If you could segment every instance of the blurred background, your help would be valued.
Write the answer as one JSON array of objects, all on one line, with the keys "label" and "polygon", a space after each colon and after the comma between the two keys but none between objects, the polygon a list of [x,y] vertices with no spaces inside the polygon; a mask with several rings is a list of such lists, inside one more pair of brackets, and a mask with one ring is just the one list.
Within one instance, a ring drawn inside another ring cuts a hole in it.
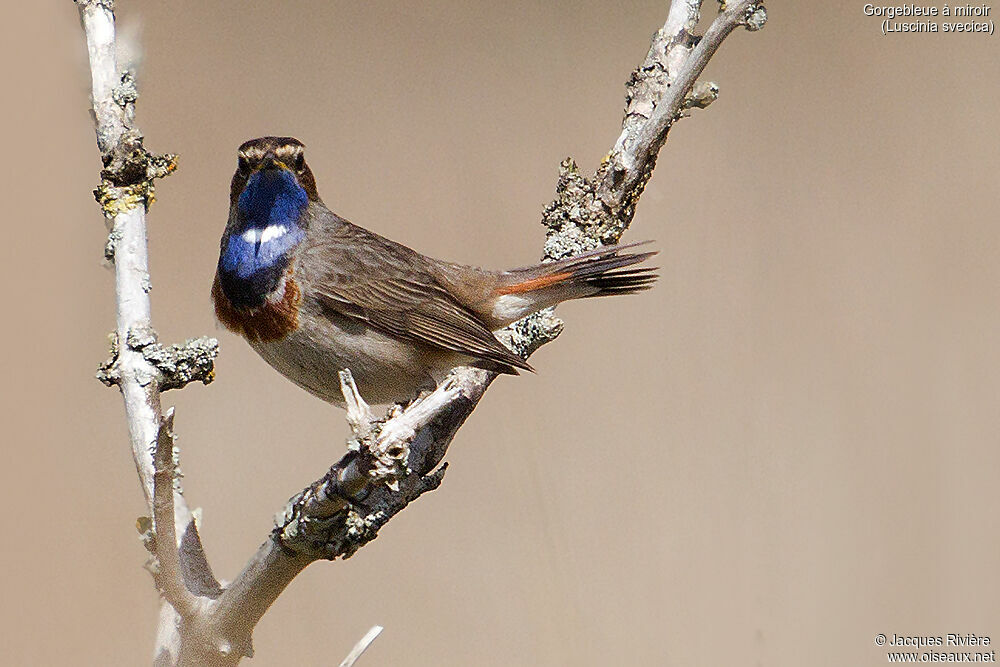
[{"label": "blurred background", "polygon": [[[771,2],[765,31],[734,33],[707,68],[721,99],[675,126],[626,240],[657,239],[662,278],[656,289],[635,297],[565,305],[566,333],[532,357],[538,374],[499,379],[455,441],[444,486],[408,508],[351,560],[310,566],[257,626],[255,665],[336,664],[372,624],[387,628],[359,665],[876,665],[887,660],[874,635],[974,633],[1000,639],[999,411],[1000,171],[998,38],[980,34],[883,36],[860,2]],[[302,139],[325,201],[343,216],[433,256],[499,268],[531,263],[541,252],[540,209],[552,199],[560,160],[572,155],[589,174],[618,136],[625,81],[666,16],[666,2],[216,2],[119,1],[120,28],[142,45],[138,120],[151,150],[179,152],[180,171],[160,183],[149,219],[154,321],[164,343],[209,333],[222,341],[216,383],[165,395],[176,408],[187,500],[204,509],[203,539],[218,577],[231,578],[268,533],[274,512],[343,453],[344,414],[291,385],[215,322],[208,297],[238,144],[261,134],[290,134]],[[119,395],[93,379],[114,325],[111,273],[101,265],[106,229],[91,196],[100,166],[88,111],[89,73],[75,6],[65,2],[10,4],[0,43],[7,86],[3,278],[13,299],[3,329],[3,557],[1,617],[5,664],[135,665],[150,660],[158,603],[133,522],[145,511],[130,456]]]}]

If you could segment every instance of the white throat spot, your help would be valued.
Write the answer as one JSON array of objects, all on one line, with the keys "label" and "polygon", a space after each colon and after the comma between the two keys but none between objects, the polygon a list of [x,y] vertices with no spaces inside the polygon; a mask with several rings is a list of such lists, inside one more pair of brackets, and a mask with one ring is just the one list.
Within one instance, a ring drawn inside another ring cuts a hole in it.
[{"label": "white throat spot", "polygon": [[246,242],[251,244],[262,243],[262,244],[278,238],[288,232],[288,227],[281,224],[272,224],[262,229],[254,228],[248,229],[242,233],[241,238]]}]

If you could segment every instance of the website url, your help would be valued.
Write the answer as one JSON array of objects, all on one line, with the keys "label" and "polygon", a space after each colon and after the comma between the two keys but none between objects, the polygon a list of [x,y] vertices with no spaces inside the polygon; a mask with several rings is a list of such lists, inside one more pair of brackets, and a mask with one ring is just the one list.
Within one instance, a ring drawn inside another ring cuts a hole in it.
[{"label": "website url", "polygon": [[981,663],[996,662],[996,652],[941,652],[927,651],[923,652],[887,652],[888,663],[935,663],[939,662],[954,663]]}]

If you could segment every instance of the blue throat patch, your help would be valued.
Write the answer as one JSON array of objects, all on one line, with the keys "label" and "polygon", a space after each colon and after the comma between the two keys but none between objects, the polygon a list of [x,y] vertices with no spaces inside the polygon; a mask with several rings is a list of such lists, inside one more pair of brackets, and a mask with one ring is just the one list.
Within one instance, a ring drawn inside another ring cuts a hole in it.
[{"label": "blue throat patch", "polygon": [[300,220],[308,204],[307,194],[290,171],[278,168],[258,171],[252,174],[237,201],[237,223],[224,238],[219,263],[221,285],[227,298],[237,307],[254,307],[262,305],[268,294],[276,288],[288,264],[288,255],[306,236]]}]

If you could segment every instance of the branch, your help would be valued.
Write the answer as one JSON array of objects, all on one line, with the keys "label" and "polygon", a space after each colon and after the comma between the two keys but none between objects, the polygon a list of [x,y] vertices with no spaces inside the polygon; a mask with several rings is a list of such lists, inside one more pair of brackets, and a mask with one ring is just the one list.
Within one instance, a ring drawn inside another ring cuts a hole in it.
[{"label": "branch", "polygon": [[[214,379],[214,360],[218,353],[218,342],[215,338],[203,337],[187,340],[180,344],[165,346],[159,343],[155,332],[151,328],[136,326],[131,329],[128,335],[128,348],[137,352],[157,370],[159,391],[182,388],[192,382],[198,381],[209,385]],[[96,375],[99,380],[108,386],[118,384],[120,367],[118,363],[120,351],[117,336],[113,340],[110,358],[100,365]]]},{"label": "branch", "polygon": [[367,649],[383,630],[382,626],[375,625],[364,635],[341,663],[339,667],[352,667],[358,659]]},{"label": "branch", "polygon": [[682,117],[683,110],[693,107],[705,107],[718,96],[718,87],[712,83],[695,90],[695,83],[712,57],[725,39],[735,28],[741,25],[752,31],[760,30],[766,21],[766,11],[762,2],[742,1],[730,5],[721,1],[721,12],[702,37],[691,34],[699,18],[699,2],[692,0],[680,1],[674,0],[666,24],[654,37],[653,44],[645,62],[633,75],[632,96],[628,98],[623,131],[610,156],[597,175],[599,180],[598,197],[608,213],[615,217],[622,231],[630,224],[636,203],[654,168],[657,155],[675,121]]},{"label": "branch", "polygon": [[[322,477],[291,499],[278,518],[271,536],[219,600],[229,612],[241,616],[238,626],[250,629],[303,566],[317,559],[347,558],[377,536],[378,529],[409,503],[441,483],[446,466],[442,461],[453,438],[496,376],[486,371],[466,367],[456,368],[434,392],[402,409],[397,405],[384,422],[376,420],[358,393],[348,370],[341,373],[342,385],[353,435],[348,452]],[[691,33],[699,19],[700,0],[673,0],[665,26],[656,34],[646,59],[628,82],[622,133],[592,178],[583,178],[570,158],[562,162],[556,200],[545,209],[542,222],[547,228],[544,259],[556,259],[619,240],[631,222],[637,202],[654,167],[656,156],[674,122],[692,108],[703,108],[718,96],[718,87],[712,83],[695,85],[707,62],[737,25],[757,31],[767,18],[762,2],[744,0],[724,6],[702,39]],[[497,333],[511,348],[525,357],[560,334],[563,324],[549,308],[522,320]]]},{"label": "branch", "polygon": [[174,496],[175,469],[174,454],[173,412],[171,408],[161,420],[154,452],[154,485],[153,514],[155,530],[154,548],[158,564],[156,580],[165,597],[183,619],[196,613],[199,599],[186,587],[181,570],[176,534]]},{"label": "branch", "polygon": [[[176,169],[176,155],[150,155],[133,123],[136,89],[130,72],[119,73],[116,62],[113,0],[76,0],[87,39],[92,75],[94,118],[103,167],[95,195],[111,227],[105,254],[114,264],[117,319],[110,359],[97,371],[100,380],[118,386],[123,396],[134,460],[153,519],[141,518],[138,525],[155,560],[154,577],[167,602],[161,608],[156,654],[156,664],[234,665],[252,654],[252,630],[269,607],[300,571],[317,559],[347,558],[377,536],[379,528],[411,502],[440,484],[448,464],[442,463],[450,443],[496,376],[484,370],[457,367],[434,392],[404,407],[396,406],[383,421],[377,419],[359,394],[349,370],[342,371],[341,382],[353,435],[347,453],[321,478],[296,495],[277,518],[273,532],[232,583],[223,590],[208,566],[194,520],[181,493],[172,428],[173,411],[162,417],[159,393],[194,381],[211,382],[218,342],[204,337],[164,348],[151,327],[145,213],[154,199],[153,181]],[[572,159],[562,161],[555,199],[542,213],[546,232],[543,259],[556,259],[617,242],[631,223],[637,203],[672,124],[695,108],[706,108],[719,94],[715,83],[696,81],[725,38],[738,26],[759,30],[767,19],[762,1],[720,2],[720,13],[703,36],[694,35],[702,0],[672,0],[665,25],[654,36],[650,50],[626,86],[626,104],[621,135],[592,177],[583,177]],[[497,332],[501,339],[524,358],[560,334],[563,324],[548,308]],[[376,625],[341,664],[351,665],[381,630]]]},{"label": "branch", "polygon": [[[113,263],[115,278],[116,329],[112,337],[112,356],[98,371],[99,380],[119,386],[123,398],[133,457],[149,512],[160,520],[151,523],[147,517],[138,521],[146,543],[157,554],[157,580],[183,610],[191,607],[191,589],[207,596],[219,589],[205,558],[192,515],[173,476],[174,462],[169,465],[169,483],[159,482],[160,494],[156,495],[157,477],[152,451],[169,431],[169,423],[162,420],[160,390],[178,387],[194,379],[210,382],[217,343],[207,338],[163,349],[150,325],[150,289],[145,214],[154,199],[154,180],[170,174],[176,167],[176,155],[153,155],[144,148],[142,134],[133,124],[137,94],[132,74],[117,69],[113,0],[76,0],[87,42],[92,81],[92,102],[97,141],[102,161],[101,182],[94,193],[110,229],[104,256]],[[160,617],[166,619],[159,635],[158,655],[179,653],[175,613],[165,608]],[[160,446],[173,457],[172,435],[169,447]],[[178,541],[177,525],[182,527]],[[154,495],[159,499],[154,509]]]},{"label": "branch", "polygon": [[[218,634],[228,637],[232,645],[250,649],[250,631],[293,578],[312,561],[349,556],[375,537],[380,527],[413,500],[440,485],[446,466],[439,466],[452,436],[465,418],[495,375],[465,368],[487,382],[464,381],[460,373],[454,373],[436,391],[383,424],[378,423],[357,391],[349,370],[341,374],[345,400],[351,408],[348,418],[356,439],[348,453],[321,478],[291,499],[268,539],[216,602],[215,612],[219,619]],[[457,405],[469,405],[467,412],[450,410]]]}]

